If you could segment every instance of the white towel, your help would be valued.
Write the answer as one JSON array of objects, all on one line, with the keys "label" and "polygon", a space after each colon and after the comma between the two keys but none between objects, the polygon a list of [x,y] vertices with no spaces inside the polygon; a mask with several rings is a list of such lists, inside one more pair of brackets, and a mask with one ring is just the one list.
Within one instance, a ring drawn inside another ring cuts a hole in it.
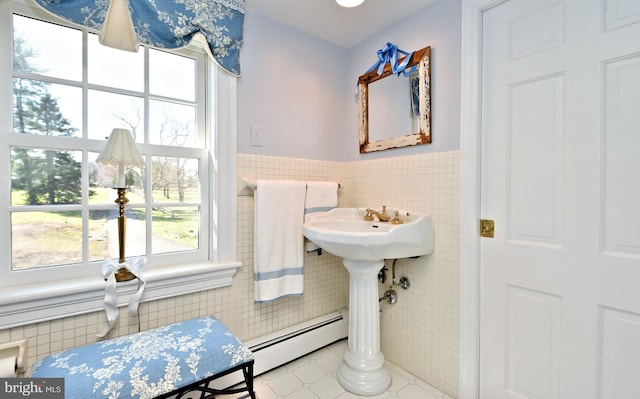
[{"label": "white towel", "polygon": [[301,181],[271,180],[257,180],[257,185],[254,196],[255,205],[254,270],[255,274],[254,297],[256,302],[266,302],[275,300],[282,297],[294,295],[302,295],[304,286],[303,275],[303,233],[302,229],[306,187],[305,182]]},{"label": "white towel", "polygon": [[[320,213],[324,213],[336,207],[337,207],[337,201],[338,183],[325,181],[313,181],[307,183],[305,203],[305,213],[304,220],[307,221],[312,215],[316,215]],[[311,241],[307,240],[305,244],[306,253],[316,251],[320,248],[316,244]]]}]

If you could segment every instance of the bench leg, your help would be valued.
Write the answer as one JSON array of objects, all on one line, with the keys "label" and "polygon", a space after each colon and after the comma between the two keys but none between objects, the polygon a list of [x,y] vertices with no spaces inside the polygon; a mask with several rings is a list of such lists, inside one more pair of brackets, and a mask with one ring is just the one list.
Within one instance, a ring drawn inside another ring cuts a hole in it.
[{"label": "bench leg", "polygon": [[253,377],[254,379],[253,371],[253,367],[254,363],[252,361],[250,364],[243,368],[243,373],[245,381],[246,386],[249,394],[252,399],[256,399],[255,392],[253,386]]},{"label": "bench leg", "polygon": [[[224,395],[235,394],[244,392],[248,392],[252,399],[257,399],[256,395],[253,388],[254,377],[253,373],[254,369],[254,360],[234,367],[228,370],[180,388],[168,393],[159,396],[154,399],[167,399],[171,398],[180,399],[197,391],[201,392],[200,399],[214,399],[218,395]],[[244,377],[244,387],[224,389],[220,390],[208,387],[210,382],[218,378],[241,369]]]}]

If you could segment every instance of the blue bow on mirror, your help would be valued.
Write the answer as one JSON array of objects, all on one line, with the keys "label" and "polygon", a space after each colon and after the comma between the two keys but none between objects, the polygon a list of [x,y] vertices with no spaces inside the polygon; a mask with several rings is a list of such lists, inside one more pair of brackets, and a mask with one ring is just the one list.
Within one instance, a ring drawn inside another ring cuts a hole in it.
[{"label": "blue bow on mirror", "polygon": [[[393,74],[408,76],[415,70],[416,66],[407,69],[407,65],[414,52],[409,53],[402,50],[390,42],[387,42],[385,46],[377,51],[378,61],[373,66],[368,69],[366,73],[370,72],[377,69],[377,74],[381,75],[386,64],[389,63]],[[400,64],[398,64],[398,53],[405,55],[405,56]]]}]

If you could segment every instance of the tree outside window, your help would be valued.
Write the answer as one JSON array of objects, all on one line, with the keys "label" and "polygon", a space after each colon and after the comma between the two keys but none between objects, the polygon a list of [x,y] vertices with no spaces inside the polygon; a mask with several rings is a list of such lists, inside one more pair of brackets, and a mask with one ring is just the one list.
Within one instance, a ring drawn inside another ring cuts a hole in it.
[{"label": "tree outside window", "polygon": [[[126,183],[130,190],[127,208],[127,256],[144,255],[148,256],[197,253],[206,258],[207,227],[202,204],[207,195],[201,167],[206,166],[202,113],[198,111],[201,99],[197,93],[197,65],[202,59],[146,48],[134,55],[100,46],[95,35],[28,17],[13,14],[13,133],[9,139],[10,149],[11,196],[10,205],[12,270],[20,270],[65,265],[83,265],[117,256],[116,210],[114,184],[118,172],[96,164],[95,160],[109,132],[116,126],[130,129],[146,161],[145,167],[127,171]],[[56,46],[70,54],[66,57],[61,57],[49,46]],[[153,73],[150,77],[144,74],[145,56]],[[180,77],[163,75],[163,71],[180,70]],[[83,59],[88,59],[86,78],[81,74]],[[127,64],[127,69],[104,66],[109,63],[116,65]],[[164,89],[180,84],[181,90]],[[87,45],[81,38],[88,34]],[[82,57],[82,52],[88,52],[89,57]]]}]

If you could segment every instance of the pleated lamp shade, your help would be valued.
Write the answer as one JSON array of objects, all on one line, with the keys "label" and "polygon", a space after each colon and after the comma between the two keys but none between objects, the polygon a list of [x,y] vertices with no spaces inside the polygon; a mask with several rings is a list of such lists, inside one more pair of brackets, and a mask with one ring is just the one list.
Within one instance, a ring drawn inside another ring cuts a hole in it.
[{"label": "pleated lamp shade", "polygon": [[115,128],[110,135],[106,145],[102,152],[99,155],[96,162],[103,164],[118,166],[140,166],[145,163],[135,144],[129,130],[119,128]]}]

